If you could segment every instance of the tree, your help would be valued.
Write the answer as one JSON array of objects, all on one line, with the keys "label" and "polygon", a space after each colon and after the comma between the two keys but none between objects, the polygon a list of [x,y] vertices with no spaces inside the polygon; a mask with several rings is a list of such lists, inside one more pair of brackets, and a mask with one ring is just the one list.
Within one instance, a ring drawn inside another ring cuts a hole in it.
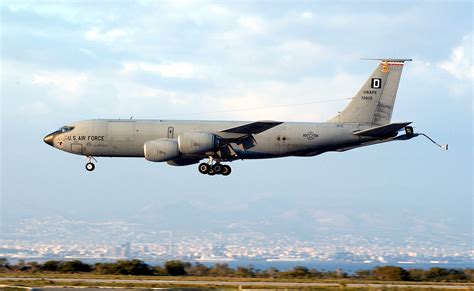
[{"label": "tree", "polygon": [[460,270],[454,269],[449,269],[437,267],[433,267],[426,272],[426,278],[431,281],[463,281],[468,280],[469,277],[466,274],[466,273]]},{"label": "tree", "polygon": [[92,270],[91,266],[78,260],[71,260],[73,261],[69,261],[61,262],[58,266],[58,271],[62,273],[72,273],[85,272],[89,272]]},{"label": "tree", "polygon": [[42,270],[45,271],[55,272],[59,270],[58,269],[60,263],[61,262],[52,260],[50,261],[46,261],[41,267]]},{"label": "tree", "polygon": [[195,276],[204,276],[208,275],[209,269],[208,267],[200,263],[194,263],[196,264],[192,265],[185,269],[187,274]]},{"label": "tree", "polygon": [[40,270],[41,266],[38,262],[34,261],[30,262],[27,263],[27,264],[32,272],[38,272]]},{"label": "tree", "polygon": [[163,276],[168,275],[168,274],[165,269],[164,267],[160,266],[155,266],[153,269],[153,274],[157,276]]},{"label": "tree", "polygon": [[234,270],[233,269],[229,267],[227,263],[216,263],[209,271],[209,275],[214,276],[226,277],[231,276],[234,274]]},{"label": "tree", "polygon": [[467,281],[472,282],[474,282],[474,269],[470,268],[471,269],[464,269],[464,274],[466,275]]},{"label": "tree", "polygon": [[153,270],[147,264],[140,260],[135,259],[133,260],[120,260],[115,263],[96,263],[94,267],[94,272],[101,274],[110,274],[133,275],[153,275]]},{"label": "tree", "polygon": [[27,265],[24,259],[20,259],[19,261],[18,259],[18,262],[15,267],[17,270],[22,271],[22,272],[31,270],[31,266]]},{"label": "tree", "polygon": [[279,270],[273,267],[271,267],[261,272],[262,276],[265,277],[276,278],[278,276],[279,272]]},{"label": "tree", "polygon": [[147,264],[142,261],[137,259],[132,259],[134,260],[120,260],[115,263],[115,274],[130,275],[151,275],[153,274],[153,270],[149,268]]},{"label": "tree", "polygon": [[256,273],[254,267],[250,266],[248,267],[237,267],[237,268],[235,272],[235,276],[240,277],[255,277]]},{"label": "tree", "polygon": [[94,266],[94,272],[100,274],[116,274],[116,264],[112,263],[96,263]]},{"label": "tree", "polygon": [[468,277],[465,272],[462,271],[464,270],[453,269],[449,269],[449,273],[446,277],[446,281],[464,281],[468,280]]},{"label": "tree", "polygon": [[371,278],[371,271],[369,270],[357,270],[355,273],[356,278],[361,279],[366,279],[366,280]]},{"label": "tree", "polygon": [[426,273],[426,278],[431,281],[440,281],[444,279],[448,274],[448,273],[447,269],[438,267],[432,267],[434,268],[430,268]]},{"label": "tree", "polygon": [[173,260],[165,262],[165,269],[168,274],[172,276],[182,276],[186,275],[185,267],[187,266],[186,263],[183,262],[179,260]]},{"label": "tree", "polygon": [[309,273],[310,275],[308,268],[307,268],[303,266],[295,266],[293,269],[285,272],[280,272],[279,275],[281,277],[285,277],[300,278],[309,277]]},{"label": "tree", "polygon": [[409,274],[407,271],[400,267],[392,266],[383,266],[381,267],[376,267],[372,270],[372,274],[373,278],[377,280],[392,281],[402,281],[409,280]]},{"label": "tree", "polygon": [[426,279],[427,272],[425,270],[421,269],[409,269],[408,271],[410,279],[414,281],[425,281]]},{"label": "tree", "polygon": [[8,259],[6,258],[0,258],[0,267],[7,267],[9,266]]},{"label": "tree", "polygon": [[11,269],[10,268],[8,260],[5,258],[0,258],[0,272],[6,272]]}]

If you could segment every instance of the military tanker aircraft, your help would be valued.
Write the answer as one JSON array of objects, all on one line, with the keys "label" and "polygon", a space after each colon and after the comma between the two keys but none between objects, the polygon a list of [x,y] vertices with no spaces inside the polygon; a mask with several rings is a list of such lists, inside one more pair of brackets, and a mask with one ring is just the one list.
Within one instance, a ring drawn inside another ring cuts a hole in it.
[{"label": "military tanker aircraft", "polygon": [[[374,59],[380,61],[375,70],[343,111],[324,123],[265,121],[248,122],[242,121],[198,121],[176,120],[100,119],[87,120],[70,123],[44,137],[44,142],[53,147],[66,152],[86,156],[86,171],[92,171],[96,168],[92,161],[97,157],[138,157],[153,162],[165,162],[174,166],[186,166],[200,163],[198,169],[201,174],[228,176],[231,172],[231,167],[227,163],[235,160],[276,158],[293,156],[304,157],[313,157],[329,151],[341,152],[360,147],[394,141],[408,140],[419,135],[427,136],[421,133],[414,133],[411,122],[400,122],[390,123],[401,75],[404,64],[412,59]],[[437,145],[447,149],[447,145]],[[203,159],[208,161],[200,164]],[[399,134],[403,129],[405,134]]]}]

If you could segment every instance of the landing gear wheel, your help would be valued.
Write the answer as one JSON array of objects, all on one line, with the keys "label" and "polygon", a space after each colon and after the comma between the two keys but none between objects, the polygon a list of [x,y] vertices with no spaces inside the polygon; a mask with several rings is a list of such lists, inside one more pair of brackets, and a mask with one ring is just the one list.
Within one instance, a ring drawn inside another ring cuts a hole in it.
[{"label": "landing gear wheel", "polygon": [[198,167],[199,172],[202,174],[207,174],[209,173],[211,168],[209,164],[205,163],[201,163]]},{"label": "landing gear wheel", "polygon": [[221,175],[226,176],[230,175],[231,171],[231,167],[227,165],[226,165],[222,166],[222,168]]},{"label": "landing gear wheel", "polygon": [[95,165],[93,163],[89,162],[87,163],[86,163],[85,167],[87,171],[93,171],[95,169]]},{"label": "landing gear wheel", "polygon": [[216,171],[215,173],[212,169],[208,172],[208,175],[212,176],[216,175]]},{"label": "landing gear wheel", "polygon": [[212,166],[212,171],[216,173],[214,174],[221,174],[223,167],[221,164],[218,163]]}]

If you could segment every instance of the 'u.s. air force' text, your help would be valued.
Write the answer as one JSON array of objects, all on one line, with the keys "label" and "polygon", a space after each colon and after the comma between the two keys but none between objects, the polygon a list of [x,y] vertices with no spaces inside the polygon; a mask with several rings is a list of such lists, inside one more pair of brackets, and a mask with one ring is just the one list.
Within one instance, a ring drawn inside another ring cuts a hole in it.
[{"label": "'u.s. air force' text", "polygon": [[104,141],[105,136],[67,136],[66,139],[70,141]]}]

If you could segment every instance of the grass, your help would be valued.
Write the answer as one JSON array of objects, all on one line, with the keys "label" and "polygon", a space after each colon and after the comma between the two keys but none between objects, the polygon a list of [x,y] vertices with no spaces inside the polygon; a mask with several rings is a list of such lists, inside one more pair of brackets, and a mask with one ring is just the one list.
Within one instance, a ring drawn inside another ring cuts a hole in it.
[{"label": "grass", "polygon": [[415,285],[419,284],[424,285],[437,285],[441,284],[446,285],[467,285],[474,286],[474,282],[467,283],[465,282],[460,283],[456,282],[438,282],[428,281],[424,282],[406,281],[378,281],[349,279],[328,279],[306,278],[254,278],[232,277],[215,277],[181,276],[144,276],[122,275],[107,275],[88,273],[60,274],[56,273],[23,273],[0,273],[0,280],[5,277],[24,278],[40,278],[44,279],[61,278],[88,279],[119,280],[156,280],[189,281],[208,281],[231,282],[280,282],[303,283],[327,283],[348,284],[352,283],[365,284],[398,284]]},{"label": "grass", "polygon": [[[18,291],[18,287],[70,286],[85,287],[111,287],[134,288],[188,288],[211,289],[235,289],[240,287],[246,289],[296,289],[301,290],[305,289],[332,290],[388,290],[392,291],[399,290],[435,290],[432,288],[417,287],[417,285],[446,285],[464,287],[469,286],[470,290],[474,290],[474,283],[434,282],[414,282],[396,281],[392,282],[384,281],[369,281],[349,279],[342,279],[338,280],[330,279],[305,279],[291,278],[287,279],[279,278],[274,279],[270,278],[248,278],[220,277],[166,276],[139,276],[117,275],[102,275],[86,273],[82,274],[31,273],[0,273],[0,285],[11,286],[4,290]],[[328,287],[278,286],[267,285],[249,286],[239,284],[239,282],[256,282],[269,283],[273,282],[290,283],[334,283],[339,286]],[[71,279],[89,279],[118,280],[109,282],[95,282],[53,281],[54,278]],[[205,281],[216,282],[216,285],[212,284],[201,284],[177,283],[183,281]],[[377,287],[347,287],[347,284],[377,284]],[[144,280],[138,283],[116,282],[119,280]],[[155,280],[177,281],[173,284],[165,282],[161,283],[157,282],[146,282],[151,280]],[[24,278],[26,279],[19,281],[9,280],[4,277]],[[230,285],[219,285],[219,282],[236,282],[236,284]],[[391,285],[409,285],[409,287],[388,287]],[[30,280],[26,278],[36,278],[35,280]]]},{"label": "grass", "polygon": [[[93,287],[102,288],[108,287],[121,288],[139,288],[143,289],[156,288],[186,288],[201,289],[240,290],[238,286],[201,285],[196,285],[184,284],[180,285],[158,284],[123,284],[119,283],[107,284],[95,284],[93,285],[76,282],[69,284],[62,282],[59,285],[47,280],[41,285],[37,284],[38,281],[34,281],[20,285],[0,287],[0,290],[11,291],[25,291],[26,288],[31,287],[53,287],[57,288],[64,287],[88,287],[95,288]],[[379,290],[402,291],[416,291],[437,290],[441,290],[443,289],[422,288],[414,286],[412,287],[387,287],[386,285],[382,285],[375,287],[348,287],[344,285],[331,287],[327,286],[317,287],[313,287],[277,286],[279,287],[262,285],[256,286],[249,286],[243,285],[239,287],[245,290],[253,289],[266,290],[276,289],[281,290],[327,290],[329,291],[334,290],[357,291],[369,290],[370,291]],[[0,286],[5,285],[3,281],[0,281]],[[466,290],[461,288],[457,290]],[[458,289],[449,289],[453,291]],[[474,290],[471,287],[470,290]]]}]

